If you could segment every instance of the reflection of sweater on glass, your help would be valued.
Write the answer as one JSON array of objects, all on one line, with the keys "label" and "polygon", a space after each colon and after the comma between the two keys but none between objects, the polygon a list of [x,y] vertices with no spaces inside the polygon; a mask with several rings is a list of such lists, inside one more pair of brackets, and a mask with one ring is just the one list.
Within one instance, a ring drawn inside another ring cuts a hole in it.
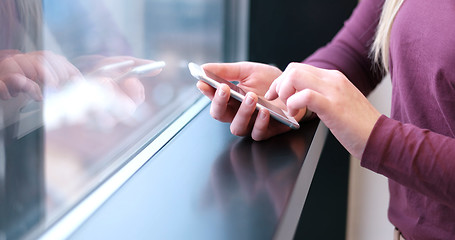
[{"label": "reflection of sweater on glass", "polygon": [[[390,196],[389,219],[403,234],[406,239],[455,239],[455,47],[455,29],[452,24],[455,20],[455,6],[451,0],[428,1],[424,0],[404,1],[394,21],[391,33],[390,46],[390,69],[393,87],[391,119],[381,115],[371,134],[361,161],[362,166],[389,177]],[[368,54],[379,18],[383,0],[362,0],[357,8],[333,41],[308,58],[305,62],[318,67],[341,70],[365,94],[369,93],[383,77],[374,72]]]}]

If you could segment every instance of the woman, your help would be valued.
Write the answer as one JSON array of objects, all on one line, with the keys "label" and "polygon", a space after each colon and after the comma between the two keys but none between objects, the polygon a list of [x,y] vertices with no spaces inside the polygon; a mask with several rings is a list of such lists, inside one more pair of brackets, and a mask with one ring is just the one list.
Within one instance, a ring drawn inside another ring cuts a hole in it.
[{"label": "woman", "polygon": [[[283,73],[270,66],[255,63],[207,64],[204,68],[227,79],[240,81],[241,86],[251,91],[240,107],[229,101],[229,89],[224,85],[215,92],[202,82],[197,83],[200,90],[212,99],[211,115],[220,121],[231,122],[231,131],[237,135],[250,135],[256,140],[262,140],[289,130],[270,119],[267,111],[261,110],[256,118],[253,114],[257,94],[286,103],[289,111],[299,119],[303,117],[306,108],[315,112],[350,153],[361,160],[361,165],[389,178],[390,197],[389,218],[404,239],[455,239],[455,156],[455,72],[453,68],[455,61],[455,28],[451,27],[455,19],[455,4],[448,0],[427,1],[423,0],[362,0],[345,25],[332,41],[301,63],[291,63]],[[386,72],[390,73],[393,85],[391,118],[381,115],[365,98],[381,80]]]}]

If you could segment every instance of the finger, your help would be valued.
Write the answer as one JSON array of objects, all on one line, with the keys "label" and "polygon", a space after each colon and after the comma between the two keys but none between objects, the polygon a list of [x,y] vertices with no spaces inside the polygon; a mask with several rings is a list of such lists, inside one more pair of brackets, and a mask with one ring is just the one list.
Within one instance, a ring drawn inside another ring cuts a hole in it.
[{"label": "finger", "polygon": [[79,69],[77,68],[64,57],[59,55],[46,53],[46,59],[48,62],[50,66],[55,72],[57,76],[58,83],[64,83],[70,79],[74,80],[78,80],[83,79],[83,76]]},{"label": "finger", "polygon": [[140,104],[144,102],[145,100],[145,90],[144,86],[138,78],[126,78],[125,80],[119,83],[120,86],[123,91],[126,95],[132,99],[135,104]]},{"label": "finger", "polygon": [[269,158],[269,153],[268,151],[264,151],[266,146],[257,142],[252,142],[251,147],[251,156],[254,169],[259,183],[263,183],[267,182],[268,177],[270,177],[270,167],[272,166],[269,166],[271,162]]},{"label": "finger", "polygon": [[224,122],[229,122],[232,118],[232,116],[228,115],[228,104],[230,96],[230,88],[225,84],[221,84],[219,88],[218,88],[213,96],[210,112],[211,116],[215,119]]},{"label": "finger", "polygon": [[241,141],[234,144],[230,153],[230,161],[232,166],[232,170],[235,176],[238,181],[240,188],[245,196],[252,198],[255,193],[255,188],[256,182],[252,180],[250,176],[254,173],[254,168],[253,163],[251,160],[251,145],[242,141]]},{"label": "finger", "polygon": [[[259,64],[248,62],[237,62],[235,63],[209,63],[202,65],[203,69],[229,81],[238,81],[241,83],[249,79],[253,73],[264,70],[264,66]],[[280,72],[278,68],[276,70]]]},{"label": "finger", "polygon": [[40,86],[35,82],[29,79],[28,83],[29,85],[28,89],[26,92],[27,95],[33,99],[37,101],[42,101],[43,99],[43,97]]},{"label": "finger", "polygon": [[21,54],[17,55],[12,58],[5,60],[10,69],[18,72],[21,73],[31,79],[37,81],[40,77],[36,71],[35,68],[35,63],[34,58],[30,57],[25,54]]},{"label": "finger", "polygon": [[[38,101],[42,100],[42,97],[41,90],[38,84],[30,79],[21,74],[12,74],[3,78],[2,81],[5,85],[6,87],[10,97],[16,97],[20,92],[24,93],[28,95],[33,99]],[[8,94],[5,94],[5,96],[8,96]]]},{"label": "finger", "polygon": [[311,111],[319,115],[323,114],[328,111],[330,106],[330,102],[325,96],[318,92],[309,89],[305,89],[296,93],[287,100],[287,104],[289,114],[293,115],[293,116],[297,114],[300,109],[304,109],[306,107]]},{"label": "finger", "polygon": [[12,96],[11,96],[7,87],[3,80],[4,79],[0,79],[0,99],[3,100],[8,100],[12,98]]},{"label": "finger", "polygon": [[272,92],[269,95],[270,98],[275,97],[273,98],[279,97],[284,102],[286,102],[288,98],[297,92],[306,88],[317,89],[315,90],[319,91],[323,88],[320,86],[324,84],[320,82],[322,78],[321,76],[320,69],[318,69],[309,65],[297,63],[291,63],[285,70],[274,82],[274,86],[273,90],[276,92]]},{"label": "finger", "polygon": [[57,55],[50,52],[43,52],[42,54],[43,58],[43,62],[44,60],[49,68],[50,68],[55,72],[57,79],[57,80],[68,79],[70,75],[67,69],[66,59],[64,57],[60,56]]},{"label": "finger", "polygon": [[58,82],[58,76],[54,69],[53,69],[49,63],[42,54],[41,54],[35,53],[37,54],[32,54],[35,56],[34,61],[34,66],[36,73],[37,71],[38,78],[40,83],[45,84],[43,83],[48,84],[51,86],[57,86]]},{"label": "finger", "polygon": [[79,69],[69,62],[67,62],[67,66],[66,68],[68,72],[69,76],[68,80],[83,80],[84,78],[83,74],[82,73]]},{"label": "finger", "polygon": [[250,92],[246,94],[245,98],[239,108],[231,124],[231,130],[232,134],[239,136],[245,136],[249,134],[250,130],[250,125],[251,127],[250,121],[256,108],[256,104],[258,99],[257,95],[251,92]]},{"label": "finger", "polygon": [[289,81],[289,79],[293,77],[297,68],[298,70],[304,64],[296,63],[290,63],[283,72],[275,81],[277,82],[275,86],[275,90],[277,94],[281,99],[285,95],[281,96],[282,86],[283,86],[285,82]]},{"label": "finger", "polygon": [[297,91],[300,91],[306,88],[309,88],[321,93],[323,93],[327,88],[327,81],[324,79],[330,79],[333,71],[317,68],[310,65],[297,63],[294,63],[289,65],[283,73],[282,85],[278,86],[280,98],[286,99]]},{"label": "finger", "polygon": [[286,102],[289,97],[294,94],[295,94],[297,88],[301,85],[302,89],[299,90],[302,90],[304,85],[303,84],[304,79],[305,75],[298,70],[300,69],[292,68],[288,67],[279,78],[280,78],[278,83],[276,87],[276,91],[280,98],[283,102]]},{"label": "finger", "polygon": [[259,141],[264,140],[268,138],[268,131],[270,118],[270,114],[268,110],[266,109],[260,109],[257,117],[252,131],[251,136],[254,140]]},{"label": "finger", "polygon": [[68,79],[75,80],[79,80],[83,79],[83,75],[79,69],[74,65],[67,60],[67,59],[60,55],[61,63],[63,66],[64,71],[65,69],[65,78],[62,79],[66,80],[70,80]]},{"label": "finger", "polygon": [[216,90],[213,87],[206,83],[202,81],[198,81],[196,85],[199,90],[210,99],[212,100],[214,96]]},{"label": "finger", "polygon": [[277,98],[278,96],[276,89],[278,81],[279,81],[278,77],[276,80],[274,80],[268,90],[264,96],[267,100],[273,100]]},{"label": "finger", "polygon": [[244,78],[242,71],[243,67],[243,63],[206,63],[208,64],[203,64],[202,67],[205,71],[208,71],[216,75],[229,81],[236,81],[240,80]]},{"label": "finger", "polygon": [[269,89],[268,95],[266,95],[268,100],[273,100],[279,97],[285,102],[288,97],[294,93],[295,93],[295,89],[292,85],[286,84],[290,79],[294,78],[295,72],[298,65],[296,64],[292,64],[291,62],[282,74],[276,79],[274,81]]}]

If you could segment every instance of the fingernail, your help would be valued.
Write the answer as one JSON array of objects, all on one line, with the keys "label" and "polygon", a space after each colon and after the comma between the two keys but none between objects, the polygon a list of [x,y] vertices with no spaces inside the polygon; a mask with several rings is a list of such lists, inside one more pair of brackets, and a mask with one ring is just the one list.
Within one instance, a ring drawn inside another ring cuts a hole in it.
[{"label": "fingernail", "polygon": [[226,96],[226,92],[221,88],[219,88],[219,92],[218,90],[219,96],[223,97]]},{"label": "fingernail", "polygon": [[249,93],[248,95],[247,93],[246,102],[249,106],[250,105],[254,102],[254,100]]},{"label": "fingernail", "polygon": [[264,98],[269,99],[270,96],[270,92],[268,90],[264,96]]},{"label": "fingernail", "polygon": [[260,118],[262,119],[266,119],[267,116],[266,111],[267,110],[261,109],[259,113],[260,114]]}]

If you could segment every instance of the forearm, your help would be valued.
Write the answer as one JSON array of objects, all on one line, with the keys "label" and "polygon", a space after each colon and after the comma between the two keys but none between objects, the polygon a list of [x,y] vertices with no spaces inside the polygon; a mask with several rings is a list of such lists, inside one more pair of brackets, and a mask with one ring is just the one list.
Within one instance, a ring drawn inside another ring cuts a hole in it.
[{"label": "forearm", "polygon": [[422,129],[410,124],[406,124],[381,116],[371,134],[361,161],[362,166],[378,173],[382,174],[398,183],[422,193],[448,206],[455,207],[455,165],[455,139],[435,133],[425,129]]}]

